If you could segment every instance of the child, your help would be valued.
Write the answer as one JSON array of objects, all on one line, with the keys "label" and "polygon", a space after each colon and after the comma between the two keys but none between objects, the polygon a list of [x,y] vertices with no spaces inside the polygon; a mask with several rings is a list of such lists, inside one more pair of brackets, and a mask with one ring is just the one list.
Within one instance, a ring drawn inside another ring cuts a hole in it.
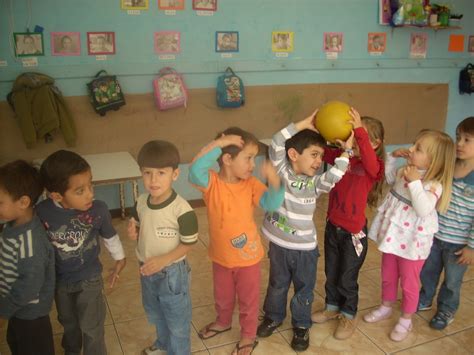
[{"label": "child", "polygon": [[[356,329],[356,317],[358,302],[358,275],[366,256],[368,245],[366,235],[367,231],[365,211],[367,203],[374,206],[380,194],[383,180],[384,162],[384,131],[382,123],[375,118],[365,117],[361,118],[359,113],[351,107],[350,114],[353,120],[355,143],[353,156],[350,160],[350,165],[345,175],[332,190],[329,195],[329,199],[324,249],[325,254],[326,294],[326,305],[324,310],[315,313],[312,317],[313,322],[323,323],[329,320],[339,318],[339,323],[334,335],[336,339],[343,340],[349,338]],[[325,149],[324,162],[333,164],[335,157],[340,156],[340,150]]]},{"label": "child", "polygon": [[[287,294],[291,281],[294,285],[294,294],[290,306],[292,315],[293,337],[291,345],[295,351],[305,351],[309,345],[309,329],[311,325],[311,310],[316,279],[316,268],[319,255],[316,233],[313,218],[317,196],[328,191],[343,177],[349,162],[347,152],[343,152],[341,156],[335,160],[335,166],[322,175],[316,175],[321,165],[326,143],[323,137],[316,132],[313,123],[316,112],[296,124],[291,124],[274,135],[269,150],[270,159],[284,183],[286,195],[283,205],[275,212],[266,214],[261,232],[269,239],[270,276],[264,306],[265,316],[257,331],[258,337],[269,337],[282,322],[286,315]],[[352,149],[353,134],[346,143],[342,142],[345,149]]]},{"label": "child", "polygon": [[161,351],[170,354],[190,354],[191,302],[189,288],[189,276],[190,268],[186,260],[186,255],[197,240],[198,227],[196,214],[187,202],[173,190],[172,183],[177,180],[179,173],[178,167],[180,159],[177,148],[169,142],[156,140],[148,142],[141,149],[137,158],[142,174],[144,187],[148,191],[138,198],[135,208],[135,214],[140,226],[138,234],[135,218],[130,219],[128,233],[130,238],[138,241],[136,252],[140,267],[143,305],[149,321],[156,326],[157,339],[153,345],[143,350],[143,354],[153,354]]},{"label": "child", "polygon": [[437,299],[437,312],[430,322],[431,327],[439,330],[443,329],[454,320],[454,315],[458,309],[460,298],[460,292],[463,276],[468,266],[474,262],[474,154],[474,116],[465,119],[457,126],[456,137],[457,159],[455,163],[451,202],[446,213],[439,214],[439,230],[434,237],[433,245],[421,272],[421,280],[422,286],[417,310],[422,311],[431,309],[432,302],[443,267],[445,275]]},{"label": "child", "polygon": [[[423,130],[418,135],[414,145],[407,150],[403,148],[397,150],[387,157],[386,177],[389,184],[394,185],[379,208],[371,226],[369,237],[377,241],[379,249],[382,253],[382,305],[364,316],[364,321],[372,323],[391,317],[392,305],[397,299],[398,284],[400,279],[402,293],[402,315],[389,336],[394,341],[403,341],[412,329],[412,316],[417,309],[420,285],[419,280],[420,272],[424,262],[429,255],[434,233],[438,230],[438,219],[436,211],[445,212],[449,203],[454,164],[455,145],[447,134],[432,130]],[[394,157],[405,157],[408,164],[397,171]]]},{"label": "child", "polygon": [[0,220],[7,222],[0,238],[0,318],[9,319],[7,331],[7,341],[12,354],[27,355],[46,354],[54,354],[54,349],[52,331],[49,315],[53,299],[55,278],[54,263],[54,251],[48,240],[47,235],[39,219],[34,212],[34,205],[42,192],[43,188],[40,182],[38,171],[25,161],[18,160],[0,167]]},{"label": "child", "polygon": [[[214,296],[217,319],[200,330],[199,334],[202,339],[208,339],[230,329],[236,293],[239,301],[241,337],[232,354],[239,355],[250,354],[257,344],[256,339],[257,322],[259,303],[260,273],[260,261],[264,252],[253,216],[254,208],[259,205],[266,210],[276,210],[282,203],[284,196],[284,189],[280,185],[280,180],[270,162],[263,165],[262,173],[267,179],[270,186],[267,191],[267,187],[252,175],[258,150],[258,141],[253,135],[237,127],[232,127],[227,129],[198,154],[190,169],[190,181],[202,191],[208,214],[210,240],[208,253],[213,263]],[[211,169],[217,159],[220,167],[219,173]]]},{"label": "child", "polygon": [[110,213],[105,203],[94,199],[91,170],[89,164],[79,155],[70,151],[59,150],[46,158],[40,169],[40,174],[50,197],[37,206],[38,215],[45,225],[50,241],[55,249],[56,261],[56,281],[55,300],[59,321],[64,327],[62,345],[66,353],[80,353],[83,345],[83,354],[106,354],[104,335],[105,304],[102,292],[103,284],[101,273],[102,267],[99,257],[99,234],[116,263],[110,277],[110,287],[113,287],[126,263],[121,242],[112,224]]}]

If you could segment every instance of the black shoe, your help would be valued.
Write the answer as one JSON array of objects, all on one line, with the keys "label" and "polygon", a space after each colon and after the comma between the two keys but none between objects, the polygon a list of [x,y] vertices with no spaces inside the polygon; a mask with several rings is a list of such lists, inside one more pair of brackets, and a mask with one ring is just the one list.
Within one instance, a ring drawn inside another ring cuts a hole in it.
[{"label": "black shoe", "polygon": [[292,349],[299,352],[304,351],[309,347],[309,328],[293,328],[294,333],[293,336],[291,344]]},{"label": "black shoe", "polygon": [[278,327],[282,324],[278,323],[268,318],[264,318],[263,322],[258,326],[257,333],[258,337],[265,338],[263,337],[268,337],[273,334],[273,333],[276,329]]}]

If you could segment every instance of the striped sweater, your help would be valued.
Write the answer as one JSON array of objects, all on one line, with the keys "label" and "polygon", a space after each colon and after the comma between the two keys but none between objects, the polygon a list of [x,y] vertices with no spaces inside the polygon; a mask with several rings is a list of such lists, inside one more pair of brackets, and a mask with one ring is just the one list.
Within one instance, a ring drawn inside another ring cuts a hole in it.
[{"label": "striped sweater", "polygon": [[321,175],[316,175],[312,177],[305,175],[296,175],[286,157],[285,141],[297,133],[294,123],[290,125],[273,135],[272,143],[269,149],[269,157],[279,174],[285,187],[285,198],[283,204],[277,211],[266,213],[262,227],[263,235],[272,242],[284,248],[298,250],[312,250],[316,248],[317,244],[316,231],[313,219],[314,212],[316,208],[316,199],[323,193],[328,193],[342,177],[347,169],[349,161],[347,158],[336,158],[334,166]]},{"label": "striped sweater", "polygon": [[10,223],[5,225],[0,240],[0,318],[8,319],[12,317],[28,320],[35,319],[49,314],[52,305],[55,281],[54,256],[54,250],[48,240],[47,235],[38,217],[35,216],[29,223],[13,227]]},{"label": "striped sweater", "polygon": [[435,234],[435,238],[449,243],[467,245],[469,248],[474,249],[474,171],[471,171],[466,177],[453,180],[451,201],[446,214],[439,214],[439,231]]}]

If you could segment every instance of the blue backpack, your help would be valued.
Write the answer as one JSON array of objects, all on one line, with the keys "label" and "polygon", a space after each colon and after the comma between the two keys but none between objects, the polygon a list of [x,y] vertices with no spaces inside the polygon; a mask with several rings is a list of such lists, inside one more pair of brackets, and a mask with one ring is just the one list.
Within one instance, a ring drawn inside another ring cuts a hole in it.
[{"label": "blue backpack", "polygon": [[236,108],[241,106],[245,104],[245,99],[244,86],[242,81],[233,71],[230,67],[227,67],[225,73],[218,78],[217,83],[216,94],[217,106],[224,108]]}]

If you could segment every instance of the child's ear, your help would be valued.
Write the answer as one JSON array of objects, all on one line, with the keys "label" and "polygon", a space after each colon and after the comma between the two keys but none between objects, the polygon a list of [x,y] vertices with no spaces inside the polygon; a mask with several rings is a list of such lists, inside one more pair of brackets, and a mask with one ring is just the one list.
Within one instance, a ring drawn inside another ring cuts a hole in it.
[{"label": "child's ear", "polygon": [[178,178],[180,174],[180,172],[179,168],[177,168],[173,170],[172,178],[174,182],[175,181],[178,179]]},{"label": "child's ear", "polygon": [[55,202],[59,203],[61,202],[63,198],[61,194],[57,192],[51,192],[49,195],[51,199]]},{"label": "child's ear", "polygon": [[288,153],[288,156],[292,162],[295,162],[297,158],[299,155],[299,154],[295,148],[290,148],[287,153]]},{"label": "child's ear", "polygon": [[228,153],[226,153],[222,155],[222,161],[224,165],[230,165],[232,162],[232,158],[230,154]]},{"label": "child's ear", "polygon": [[19,201],[20,205],[20,206],[22,209],[26,209],[30,207],[31,201],[30,197],[29,197],[25,195],[23,196],[21,196],[18,201]]}]

